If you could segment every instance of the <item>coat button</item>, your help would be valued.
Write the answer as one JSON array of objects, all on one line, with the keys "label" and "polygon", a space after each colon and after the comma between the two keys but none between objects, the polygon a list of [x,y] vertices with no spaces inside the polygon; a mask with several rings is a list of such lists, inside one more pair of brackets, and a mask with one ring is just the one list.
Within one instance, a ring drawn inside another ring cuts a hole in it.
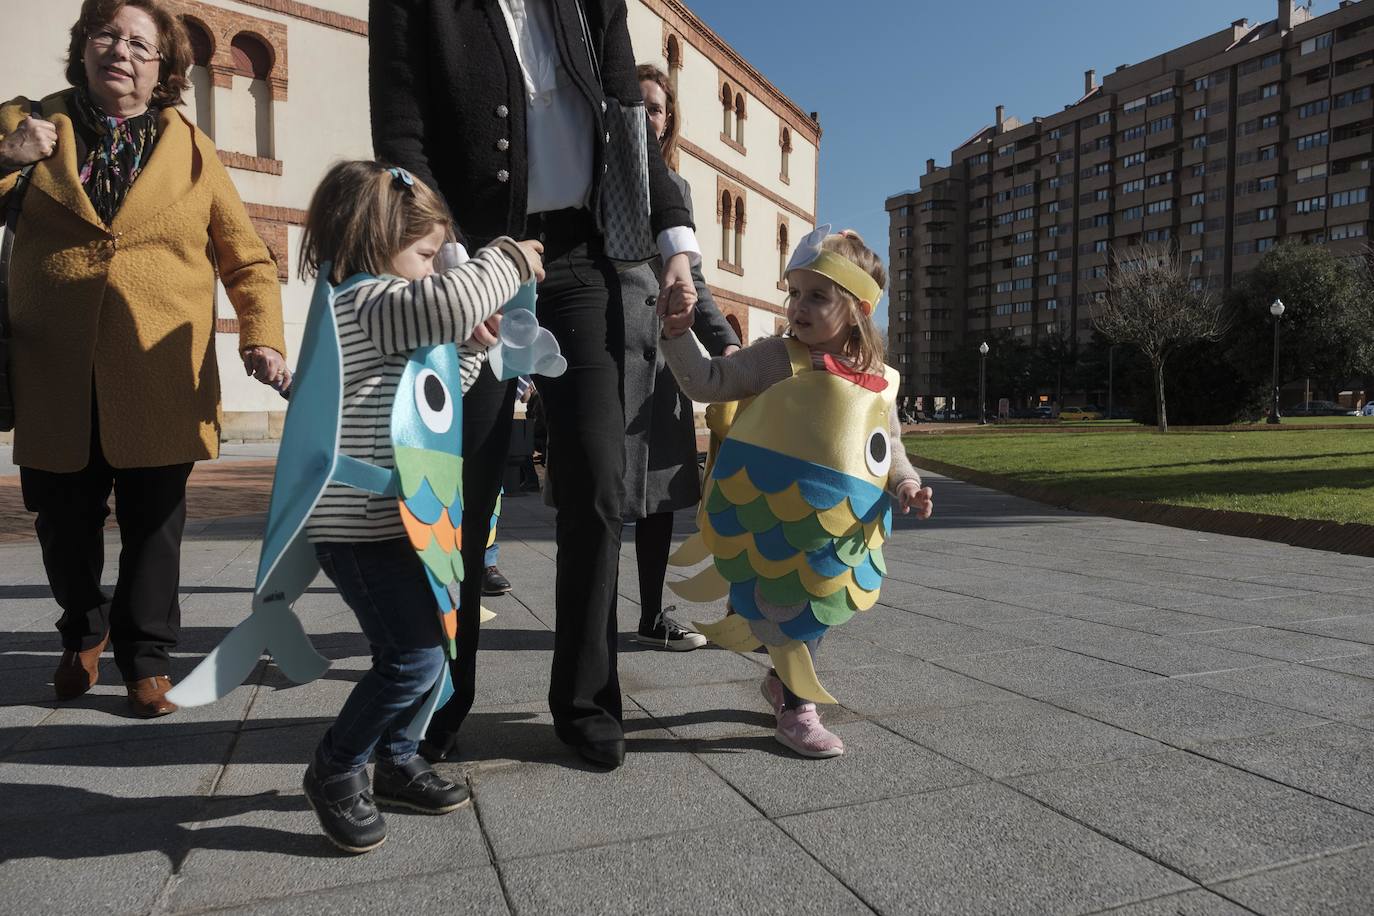
[{"label": "coat button", "polygon": [[657,303],[657,297],[653,295],[650,295],[645,297],[645,305],[651,307],[656,307]]},{"label": "coat button", "polygon": [[604,114],[607,110],[607,104],[605,100],[602,100],[600,104],[601,110]]},{"label": "coat button", "polygon": [[605,141],[608,145],[611,141],[611,136],[610,132],[606,132],[604,136]]},{"label": "coat button", "polygon": [[509,150],[509,139],[502,138],[497,141],[495,145],[496,149],[503,152]]},{"label": "coat button", "polygon": [[644,360],[650,362],[656,360],[656,348],[650,347],[645,349],[644,354]]},{"label": "coat button", "polygon": [[504,119],[509,116],[509,110],[507,106],[503,104],[496,106],[494,113],[496,117]]},{"label": "coat button", "polygon": [[496,174],[497,180],[502,183],[508,183],[510,176],[509,171],[505,169],[501,169]]}]

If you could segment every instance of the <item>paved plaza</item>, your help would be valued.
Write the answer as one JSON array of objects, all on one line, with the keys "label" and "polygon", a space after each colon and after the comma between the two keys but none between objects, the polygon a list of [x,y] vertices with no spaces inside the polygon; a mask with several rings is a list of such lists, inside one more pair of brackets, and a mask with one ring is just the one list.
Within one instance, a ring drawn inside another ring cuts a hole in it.
[{"label": "paved plaza", "polygon": [[[486,605],[498,615],[483,629],[478,705],[463,729],[462,760],[446,772],[470,782],[475,804],[445,818],[391,813],[385,846],[361,859],[337,853],[321,836],[299,790],[310,750],[369,661],[352,617],[321,579],[297,608],[332,668],[322,680],[292,688],[268,662],[223,702],[147,723],[125,718],[123,689],[108,653],[98,688],[74,703],[53,703],[49,676],[57,658],[56,613],[32,540],[0,543],[0,913],[740,913],[949,913],[1292,914],[1369,913],[1374,899],[1374,590],[1370,560],[1059,511],[935,476],[938,516],[926,524],[899,520],[880,606],[831,633],[820,656],[823,681],[843,705],[825,716],[849,750],[831,761],[801,761],[776,744],[758,688],[763,660],[710,648],[678,656],[622,643],[628,759],[615,773],[592,772],[554,738],[545,700],[553,621],[552,515],[536,497],[506,499],[501,564],[515,591]],[[247,614],[262,517],[198,518],[189,523],[183,563],[184,624],[176,678]],[[628,633],[639,612],[631,543],[622,558],[620,630]],[[718,607],[680,611],[681,618],[715,619]]]}]

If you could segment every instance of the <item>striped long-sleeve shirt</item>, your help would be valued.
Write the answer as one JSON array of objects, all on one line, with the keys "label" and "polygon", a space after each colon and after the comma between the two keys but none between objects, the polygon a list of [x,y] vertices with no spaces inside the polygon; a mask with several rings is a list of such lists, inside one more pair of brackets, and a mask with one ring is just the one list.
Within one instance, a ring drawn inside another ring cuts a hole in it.
[{"label": "striped long-sleeve shirt", "polygon": [[[351,287],[336,297],[334,307],[343,359],[343,383],[340,452],[379,467],[394,468],[390,423],[392,405],[410,353],[419,347],[465,341],[481,323],[500,309],[531,276],[530,265],[522,250],[510,238],[500,238],[460,266],[413,282],[393,277],[374,278]],[[380,496],[340,484],[330,484],[306,525],[311,541],[372,541],[406,536],[394,496]],[[485,351],[462,348],[462,391],[467,392],[480,370]]]}]

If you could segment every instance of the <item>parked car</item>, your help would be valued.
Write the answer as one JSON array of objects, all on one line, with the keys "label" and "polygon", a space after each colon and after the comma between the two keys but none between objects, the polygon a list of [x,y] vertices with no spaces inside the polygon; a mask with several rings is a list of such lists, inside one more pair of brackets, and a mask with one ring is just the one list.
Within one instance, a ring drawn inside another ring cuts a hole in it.
[{"label": "parked car", "polygon": [[1361,416],[1374,416],[1374,401],[1365,404],[1364,407],[1357,411],[1357,414]]},{"label": "parked car", "polygon": [[1062,420],[1096,420],[1102,418],[1102,413],[1095,405],[1086,405],[1080,406],[1065,407],[1060,410],[1059,417]]},{"label": "parked car", "polygon": [[1350,409],[1342,406],[1334,402],[1321,400],[1303,402],[1283,409],[1281,414],[1289,416],[1343,416],[1350,414]]},{"label": "parked car", "polygon": [[1039,406],[1034,409],[1034,415],[1041,419],[1053,419],[1054,415],[1053,408],[1046,406]]}]

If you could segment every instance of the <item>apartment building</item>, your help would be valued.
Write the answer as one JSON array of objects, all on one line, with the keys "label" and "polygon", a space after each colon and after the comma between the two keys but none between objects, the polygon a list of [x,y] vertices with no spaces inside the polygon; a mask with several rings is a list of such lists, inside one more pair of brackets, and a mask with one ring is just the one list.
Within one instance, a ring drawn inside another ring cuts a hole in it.
[{"label": "apartment building", "polygon": [[[259,233],[274,256],[282,289],[291,362],[305,322],[312,286],[295,277],[300,236],[311,193],[327,168],[338,159],[371,157],[367,77],[368,0],[173,0],[188,26],[196,56],[184,110],[215,143]],[[698,239],[704,255],[703,272],[720,306],[745,340],[774,333],[782,321],[781,267],[792,244],[815,227],[820,128],[815,116],[802,110],[679,0],[631,0],[627,19],[637,59],[663,67],[677,87],[683,124],[678,168],[693,186]],[[0,96],[43,95],[63,88],[68,34],[82,0],[22,0],[25,15],[12,17],[0,39]],[[216,307],[225,438],[272,438],[279,432],[285,404],[276,393],[244,377],[236,352],[238,325],[222,289]]]},{"label": "apartment building", "polygon": [[1137,64],[1118,67],[1099,82],[1093,69],[1085,72],[1082,96],[1057,113],[1022,122],[996,107],[994,120],[950,153],[947,167],[928,159],[917,189],[888,197],[892,275],[889,335],[906,396],[943,397],[941,367],[949,352],[1002,332],[1036,344],[1056,333],[1078,343],[1090,335],[1093,304],[1103,298],[1110,251],[1150,242],[1175,242],[1202,282],[1223,290],[1280,240],[1298,239],[1352,252],[1363,246],[1370,228],[1371,159],[1374,147],[1374,3],[1344,0],[1330,13],[1313,17],[1308,3],[1279,0],[1276,19],[1255,26],[1241,19],[1226,28]]}]

